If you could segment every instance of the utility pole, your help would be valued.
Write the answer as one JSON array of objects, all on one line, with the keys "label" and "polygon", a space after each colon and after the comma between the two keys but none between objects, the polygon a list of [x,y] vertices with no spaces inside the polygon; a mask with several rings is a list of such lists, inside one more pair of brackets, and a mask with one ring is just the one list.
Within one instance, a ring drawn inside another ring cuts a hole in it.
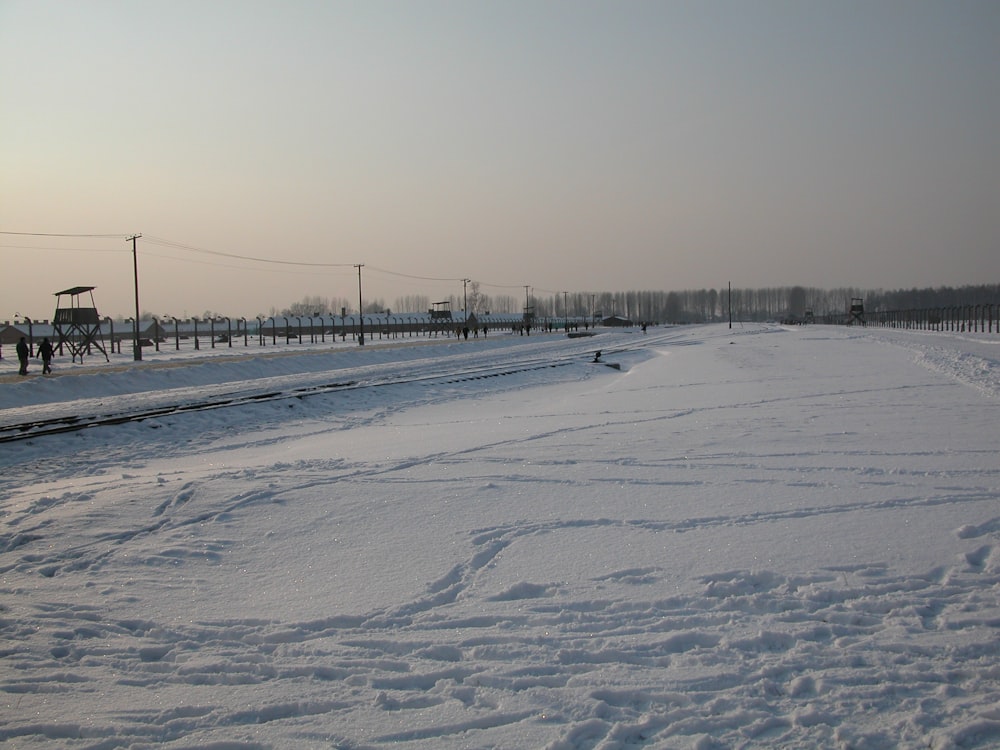
[{"label": "utility pole", "polygon": [[563,291],[564,299],[564,332],[568,332],[568,303],[567,299],[568,293],[567,291]]},{"label": "utility pole", "polygon": [[364,346],[363,314],[362,291],[362,279],[361,270],[364,264],[355,264],[358,270],[359,303],[359,336],[358,340],[359,346]]},{"label": "utility pole", "polygon": [[132,243],[134,274],[135,314],[134,325],[134,340],[133,349],[134,361],[142,361],[142,354],[139,337],[140,317],[139,288],[139,282],[137,260],[137,253],[136,240],[143,235],[137,234],[125,240]]},{"label": "utility pole", "polygon": [[728,300],[729,322],[729,329],[732,329],[732,310],[731,287],[731,280],[728,284]]},{"label": "utility pole", "polygon": [[469,320],[468,319],[467,294],[467,284],[472,280],[467,278],[462,278],[463,288],[463,311],[465,315],[465,321]]}]

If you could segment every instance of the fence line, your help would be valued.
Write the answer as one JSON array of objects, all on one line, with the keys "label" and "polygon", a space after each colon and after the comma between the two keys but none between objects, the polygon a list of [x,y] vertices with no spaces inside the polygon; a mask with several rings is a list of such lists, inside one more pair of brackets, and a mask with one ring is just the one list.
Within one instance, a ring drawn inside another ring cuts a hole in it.
[{"label": "fence line", "polygon": [[[215,321],[174,320],[166,321],[155,320],[143,330],[141,345],[159,350],[161,346],[180,349],[182,341],[192,344],[195,349],[223,347],[264,347],[282,344],[322,343],[351,340],[357,342],[362,332],[366,341],[420,337],[461,337],[464,324],[459,320],[433,320],[418,316],[374,315],[355,316],[297,316]],[[470,335],[478,336],[481,329],[491,332],[508,331],[524,322],[519,318],[503,318],[495,317],[470,330]],[[112,334],[113,346],[120,347],[122,341],[130,345],[133,335],[131,331],[116,332]]]},{"label": "fence line", "polygon": [[[877,327],[932,331],[1000,333],[1000,304],[976,304],[914,309],[883,311],[864,311],[863,325]],[[858,320],[849,313],[824,315],[820,322],[837,325],[858,325]]]},{"label": "fence line", "polygon": [[[197,349],[260,347],[306,343],[317,344],[351,341],[357,344],[387,339],[428,338],[476,338],[505,333],[528,335],[543,332],[560,332],[597,327],[598,321],[582,317],[554,318],[490,313],[465,317],[463,312],[453,316],[416,313],[406,314],[376,313],[354,315],[275,316],[248,318],[154,318],[141,321],[138,345],[148,350],[192,348]],[[21,335],[27,336],[33,354],[36,343],[47,336],[57,348],[57,356],[63,356],[60,338],[53,322],[25,319],[24,323],[0,323],[0,360],[4,356],[3,343],[14,344]],[[119,354],[135,344],[134,319],[116,320],[105,316],[93,333],[93,341],[108,346],[108,351]],[[76,333],[65,340],[80,338]],[[89,343],[85,354],[92,354]]]}]

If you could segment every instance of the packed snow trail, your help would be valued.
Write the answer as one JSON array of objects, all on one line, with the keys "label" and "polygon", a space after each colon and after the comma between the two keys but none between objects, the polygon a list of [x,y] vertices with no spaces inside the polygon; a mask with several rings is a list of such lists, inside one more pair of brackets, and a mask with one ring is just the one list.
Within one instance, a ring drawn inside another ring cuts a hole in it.
[{"label": "packed snow trail", "polygon": [[620,372],[585,361],[484,380],[447,379],[197,413],[11,444],[2,451],[0,571],[3,598],[0,738],[18,747],[242,747],[434,748],[991,747],[1000,742],[1000,662],[995,645],[1000,621],[1000,467],[991,343],[960,340],[928,364],[928,346],[947,349],[947,340],[839,329],[713,326],[620,337]]}]

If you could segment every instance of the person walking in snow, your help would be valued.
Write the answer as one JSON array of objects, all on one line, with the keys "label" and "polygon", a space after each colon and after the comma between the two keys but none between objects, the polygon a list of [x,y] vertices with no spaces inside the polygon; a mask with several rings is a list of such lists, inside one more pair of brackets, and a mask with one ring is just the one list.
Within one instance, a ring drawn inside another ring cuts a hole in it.
[{"label": "person walking in snow", "polygon": [[43,364],[43,374],[51,374],[51,361],[53,354],[53,347],[47,338],[44,338],[37,351],[36,358],[41,357]]},{"label": "person walking in snow", "polygon": [[24,336],[22,336],[16,346],[16,350],[20,366],[19,373],[21,375],[26,375],[28,372],[28,361],[30,354],[30,350]]}]

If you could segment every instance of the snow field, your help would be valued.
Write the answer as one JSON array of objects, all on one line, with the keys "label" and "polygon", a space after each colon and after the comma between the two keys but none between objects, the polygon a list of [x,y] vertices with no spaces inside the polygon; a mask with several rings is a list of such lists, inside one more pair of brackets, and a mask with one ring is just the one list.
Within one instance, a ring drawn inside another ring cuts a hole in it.
[{"label": "snow field", "polygon": [[[18,747],[207,747],[468,748],[991,747],[1000,744],[1000,587],[997,347],[987,340],[846,329],[706,326],[603,336],[599,345],[620,371],[587,362],[487,379],[413,383],[171,417],[4,446],[0,484],[0,629],[2,633],[0,738]],[[243,365],[239,376],[296,382],[343,376],[278,358]],[[80,399],[162,399],[137,387],[82,376],[39,384],[48,392],[73,379]],[[174,369],[171,382],[197,393],[228,386],[233,365],[200,363]],[[442,357],[514,360],[543,342],[516,342],[441,352]],[[350,354],[352,369],[414,354]],[[59,411],[59,400],[23,397],[31,409]]]}]

